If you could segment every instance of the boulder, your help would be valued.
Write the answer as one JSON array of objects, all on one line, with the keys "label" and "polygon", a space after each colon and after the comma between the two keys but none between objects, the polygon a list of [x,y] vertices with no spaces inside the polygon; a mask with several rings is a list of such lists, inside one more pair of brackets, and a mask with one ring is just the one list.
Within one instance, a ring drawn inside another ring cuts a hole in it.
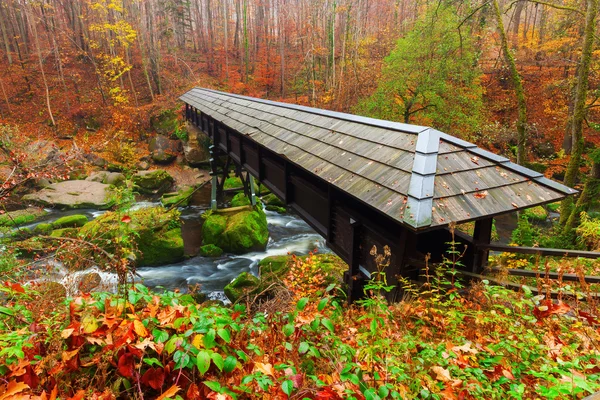
[{"label": "boulder", "polygon": [[540,206],[534,206],[536,207],[529,208],[522,211],[522,215],[526,217],[531,221],[541,221],[539,222],[545,221],[548,217],[548,213],[544,207]]},{"label": "boulder", "polygon": [[79,290],[84,293],[88,293],[99,286],[102,282],[101,275],[96,272],[91,272],[85,274],[82,276],[78,286]]},{"label": "boulder", "polygon": [[170,174],[164,170],[141,171],[133,175],[133,182],[137,191],[141,193],[148,194],[161,194],[167,192],[172,187],[174,180]]},{"label": "boulder", "polygon": [[285,207],[285,203],[281,200],[275,195],[271,193],[261,197],[261,199],[266,206],[270,206]]},{"label": "boulder", "polygon": [[29,201],[43,205],[51,206],[64,209],[76,209],[87,208],[106,209],[111,207],[114,203],[114,198],[113,193],[109,185],[97,182],[81,180],[74,180],[55,183],[35,193],[23,196],[23,201]]},{"label": "boulder", "polygon": [[87,216],[79,214],[71,215],[62,217],[56,220],[51,224],[54,229],[66,228],[81,227],[85,225],[88,221]]},{"label": "boulder", "polygon": [[93,173],[85,179],[88,181],[98,182],[110,185],[117,186],[122,186],[125,184],[126,178],[124,174],[117,172],[102,171],[93,172]]},{"label": "boulder", "polygon": [[0,214],[0,227],[5,226],[9,227],[18,226],[32,222],[48,213],[43,208],[30,207],[23,210],[12,211],[4,214]]},{"label": "boulder", "polygon": [[289,270],[290,257],[286,255],[281,255],[277,256],[270,256],[263,259],[258,264],[260,272],[261,280],[271,275],[279,278],[283,278]]},{"label": "boulder", "polygon": [[232,198],[231,203],[231,207],[234,207],[247,206],[251,204],[250,199],[248,199],[246,195],[243,193],[238,193]]},{"label": "boulder", "polygon": [[51,233],[53,229],[52,224],[48,223],[38,223],[33,230],[33,234],[38,235],[47,235]]},{"label": "boulder", "polygon": [[83,158],[90,164],[96,167],[103,168],[105,168],[108,164],[108,162],[103,158],[102,158],[95,154],[91,153],[87,153],[83,155]]},{"label": "boulder", "polygon": [[246,206],[210,212],[205,214],[205,220],[202,229],[203,245],[213,244],[219,247],[225,251],[237,254],[241,254],[253,251],[264,251],[268,241],[269,234],[267,224],[266,215],[261,210]]},{"label": "boulder", "polygon": [[151,207],[128,212],[126,216],[121,213],[107,212],[79,229],[79,237],[87,241],[97,244],[110,253],[115,253],[115,243],[112,239],[125,235],[130,240],[135,242],[132,247],[135,251],[134,256],[137,266],[153,266],[178,262],[184,258],[184,250],[178,210],[168,211],[162,207]]},{"label": "boulder", "polygon": [[169,135],[176,130],[179,125],[177,115],[177,111],[174,109],[166,109],[168,110],[163,110],[158,114],[150,116],[150,124],[155,131],[160,134],[165,135]]},{"label": "boulder", "polygon": [[208,245],[201,246],[199,250],[200,255],[204,257],[218,257],[222,255],[223,254],[223,250],[217,246],[216,246],[212,244],[206,244]]},{"label": "boulder", "polygon": [[168,164],[172,162],[182,150],[182,144],[180,140],[172,140],[162,135],[158,135],[149,142],[149,148],[151,155],[153,161],[159,164]]},{"label": "boulder", "polygon": [[188,206],[192,195],[195,189],[193,186],[186,186],[177,192],[169,193],[165,193],[161,198],[161,204],[165,207],[177,206],[184,207]]},{"label": "boulder", "polygon": [[260,280],[249,272],[243,272],[235,278],[232,282],[225,286],[224,292],[228,299],[233,303],[237,302],[241,297],[246,295],[250,293],[259,288],[260,284]]},{"label": "boulder", "polygon": [[201,164],[206,163],[210,158],[210,154],[204,140],[199,140],[205,137],[196,129],[192,129],[188,129],[188,140],[183,144],[183,148],[185,160],[189,165],[193,166],[197,166]]}]

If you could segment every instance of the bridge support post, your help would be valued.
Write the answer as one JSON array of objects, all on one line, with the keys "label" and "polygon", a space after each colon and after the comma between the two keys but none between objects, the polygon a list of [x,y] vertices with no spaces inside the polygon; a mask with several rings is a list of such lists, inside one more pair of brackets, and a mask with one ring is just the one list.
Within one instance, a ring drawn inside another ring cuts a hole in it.
[{"label": "bridge support post", "polygon": [[256,206],[256,201],[255,184],[254,177],[248,172],[246,172],[248,179],[249,192],[250,194],[249,198],[252,206]]},{"label": "bridge support post", "polygon": [[351,251],[350,257],[349,270],[345,275],[345,279],[348,286],[348,302],[351,303],[358,299],[362,296],[363,282],[362,274],[360,270],[360,253],[359,249],[360,239],[360,231],[361,223],[351,218],[350,221],[351,230],[352,230],[350,247]]},{"label": "bridge support post", "polygon": [[477,245],[486,244],[490,244],[491,240],[492,227],[493,223],[493,218],[484,218],[486,219],[476,220],[473,235],[473,247],[471,254],[471,271],[475,273],[480,274],[487,264],[489,252],[487,249],[482,249]]}]

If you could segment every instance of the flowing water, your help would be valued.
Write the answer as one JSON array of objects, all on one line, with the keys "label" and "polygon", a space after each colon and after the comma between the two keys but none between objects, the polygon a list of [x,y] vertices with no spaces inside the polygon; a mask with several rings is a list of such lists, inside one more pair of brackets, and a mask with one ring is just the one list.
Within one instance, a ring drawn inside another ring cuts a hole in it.
[{"label": "flowing water", "polygon": [[[191,206],[181,209],[182,232],[185,254],[194,255],[182,262],[161,266],[137,268],[137,280],[152,288],[171,290],[177,289],[184,292],[193,287],[197,287],[212,299],[226,300],[222,289],[242,272],[248,271],[256,275],[258,262],[265,257],[291,253],[303,255],[315,249],[322,253],[331,251],[325,246],[325,240],[300,218],[292,214],[280,214],[265,210],[270,237],[265,251],[248,253],[240,255],[226,254],[216,258],[196,256],[201,243],[202,214],[207,210],[210,200],[210,189],[197,192],[192,199]],[[43,280],[50,280],[62,283],[70,293],[76,292],[79,284],[84,276],[90,273],[98,273],[103,282],[98,289],[115,291],[117,280],[115,275],[94,268],[83,271],[68,273],[57,260],[44,260],[43,267],[46,272]],[[25,227],[32,229],[41,222],[50,222],[66,215],[84,214],[91,220],[106,212],[90,209],[63,211],[49,209],[47,216]],[[131,208],[135,209],[158,206],[158,202],[141,199]]]}]

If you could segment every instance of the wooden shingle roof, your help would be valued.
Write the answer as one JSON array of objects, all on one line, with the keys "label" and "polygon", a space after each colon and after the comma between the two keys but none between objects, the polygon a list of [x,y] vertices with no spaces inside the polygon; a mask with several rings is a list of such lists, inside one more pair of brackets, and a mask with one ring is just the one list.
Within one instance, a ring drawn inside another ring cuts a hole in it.
[{"label": "wooden shingle roof", "polygon": [[283,155],[292,162],[392,218],[416,229],[420,229],[446,225],[452,221],[459,223],[509,212],[559,200],[577,191],[546,178],[541,174],[513,163],[507,159],[482,149],[473,144],[431,128],[369,118],[348,114],[231,94],[202,88],[194,88],[179,98],[186,103],[275,152]]}]

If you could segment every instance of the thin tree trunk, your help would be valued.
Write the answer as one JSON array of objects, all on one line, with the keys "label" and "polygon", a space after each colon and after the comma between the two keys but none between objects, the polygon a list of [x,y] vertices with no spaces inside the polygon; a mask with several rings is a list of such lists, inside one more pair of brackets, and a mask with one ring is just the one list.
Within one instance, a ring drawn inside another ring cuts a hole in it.
[{"label": "thin tree trunk", "polygon": [[31,25],[34,37],[38,58],[41,74],[45,89],[46,101],[47,108],[51,121],[52,126],[56,126],[56,122],[55,122],[51,107],[50,97],[49,90],[44,70],[42,54],[38,35],[35,21],[32,21]]},{"label": "thin tree trunk", "polygon": [[10,104],[4,85],[3,81],[0,77],[0,87],[2,91],[4,99],[7,105],[8,113],[11,114],[12,112],[10,105]]},{"label": "thin tree trunk", "polygon": [[508,41],[502,19],[502,15],[499,7],[498,0],[494,0],[493,3],[500,36],[503,53],[511,74],[511,78],[517,99],[518,114],[517,127],[517,163],[521,165],[527,161],[526,151],[527,133],[527,113],[525,96],[521,77],[516,66],[515,60],[509,48]]},{"label": "thin tree trunk", "polygon": [[12,65],[13,62],[11,53],[10,44],[8,37],[4,20],[4,14],[2,11],[3,6],[1,4],[0,7],[0,28],[2,35],[4,45],[9,65]]},{"label": "thin tree trunk", "polygon": [[[586,21],[584,32],[584,37],[580,61],[577,72],[577,81],[575,93],[572,121],[572,151],[565,175],[564,182],[566,186],[572,187],[576,182],[582,157],[584,145],[583,130],[583,124],[586,113],[586,100],[588,91],[590,67],[594,45],[596,20],[598,12],[599,0],[587,0]],[[568,196],[561,202],[561,217],[559,222],[564,228],[564,232],[568,232],[571,228],[567,223],[573,210],[573,200],[572,196]]]}]

